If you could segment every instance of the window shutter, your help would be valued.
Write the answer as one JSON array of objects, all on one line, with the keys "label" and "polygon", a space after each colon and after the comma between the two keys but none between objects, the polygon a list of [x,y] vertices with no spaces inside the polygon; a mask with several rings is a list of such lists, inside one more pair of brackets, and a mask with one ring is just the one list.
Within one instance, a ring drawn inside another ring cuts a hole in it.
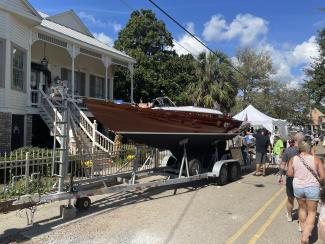
[{"label": "window shutter", "polygon": [[90,76],[90,95],[91,97],[95,97],[95,76],[91,75]]},{"label": "window shutter", "polygon": [[79,73],[79,95],[81,96],[85,96],[85,73]]}]

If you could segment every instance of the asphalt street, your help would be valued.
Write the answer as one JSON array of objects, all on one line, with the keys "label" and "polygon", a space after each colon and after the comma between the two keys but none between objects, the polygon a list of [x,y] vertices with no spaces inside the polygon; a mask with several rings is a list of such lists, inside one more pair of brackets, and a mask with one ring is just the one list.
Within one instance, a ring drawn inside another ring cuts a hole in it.
[{"label": "asphalt street", "polygon": [[[59,217],[59,202],[40,206],[35,214],[35,223],[33,227],[26,227],[25,218],[19,218],[18,212],[0,215],[0,232],[3,242],[19,240],[25,243],[174,243],[289,243],[299,243],[299,234],[296,213],[293,222],[287,222],[285,207],[285,187],[276,183],[276,176],[271,174],[265,177],[258,177],[247,174],[237,181],[223,186],[219,186],[211,182],[205,181],[180,186],[174,196],[174,188],[162,188],[140,192],[131,192],[94,197],[91,209],[84,213],[78,214],[78,218],[68,222],[62,221]],[[311,243],[321,243],[317,238],[317,231],[315,231],[311,239]]]}]

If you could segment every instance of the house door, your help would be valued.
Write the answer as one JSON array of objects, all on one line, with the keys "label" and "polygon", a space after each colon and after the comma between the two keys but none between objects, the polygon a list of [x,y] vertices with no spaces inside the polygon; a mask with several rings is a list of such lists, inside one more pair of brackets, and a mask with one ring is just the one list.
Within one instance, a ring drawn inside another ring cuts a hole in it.
[{"label": "house door", "polygon": [[24,146],[24,120],[25,116],[23,115],[18,115],[12,114],[12,119],[11,144],[11,150],[15,150],[16,149]]},{"label": "house door", "polygon": [[45,92],[45,93],[49,90],[51,83],[51,72],[48,70],[44,70],[42,66],[41,65],[36,63],[32,63],[31,66],[31,89],[41,90]]}]

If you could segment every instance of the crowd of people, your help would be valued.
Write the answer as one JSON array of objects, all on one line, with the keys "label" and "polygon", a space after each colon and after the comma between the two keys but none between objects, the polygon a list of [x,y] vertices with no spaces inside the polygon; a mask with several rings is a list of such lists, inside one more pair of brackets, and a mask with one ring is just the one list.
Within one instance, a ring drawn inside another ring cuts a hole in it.
[{"label": "crowd of people", "polygon": [[255,142],[256,156],[256,170],[254,173],[255,176],[265,175],[265,163],[269,161],[267,154],[271,152],[273,162],[279,167],[278,178],[279,183],[283,183],[285,175],[285,180],[287,199],[287,218],[288,222],[292,222],[292,217],[295,198],[298,203],[298,229],[301,233],[301,243],[308,243],[317,218],[317,211],[319,211],[318,224],[318,237],[325,243],[325,175],[323,161],[316,155],[313,146],[320,143],[325,144],[323,141],[324,138],[308,138],[301,132],[295,134],[292,139],[285,143],[278,134],[274,136],[274,142],[271,143],[269,135],[261,130],[254,134],[249,133],[248,139]]}]

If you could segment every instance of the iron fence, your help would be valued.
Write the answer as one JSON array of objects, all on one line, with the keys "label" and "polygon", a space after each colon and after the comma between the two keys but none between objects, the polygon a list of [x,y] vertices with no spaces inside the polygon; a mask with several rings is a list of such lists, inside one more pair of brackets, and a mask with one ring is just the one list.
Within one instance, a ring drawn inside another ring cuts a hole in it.
[{"label": "iron fence", "polygon": [[[98,177],[114,175],[121,173],[126,173],[134,171],[148,170],[162,166],[163,159],[171,153],[167,151],[158,151],[157,149],[144,146],[138,147],[126,144],[111,152],[106,152],[95,150],[91,152],[72,155],[68,155],[68,163],[65,172],[67,183],[68,184],[71,177],[75,183]],[[56,190],[57,177],[51,175],[53,155],[52,150],[46,149],[27,150],[16,151],[13,153],[0,155],[0,199],[22,195],[24,194],[37,192],[42,193]],[[59,154],[57,151],[54,156],[59,160]]]}]

